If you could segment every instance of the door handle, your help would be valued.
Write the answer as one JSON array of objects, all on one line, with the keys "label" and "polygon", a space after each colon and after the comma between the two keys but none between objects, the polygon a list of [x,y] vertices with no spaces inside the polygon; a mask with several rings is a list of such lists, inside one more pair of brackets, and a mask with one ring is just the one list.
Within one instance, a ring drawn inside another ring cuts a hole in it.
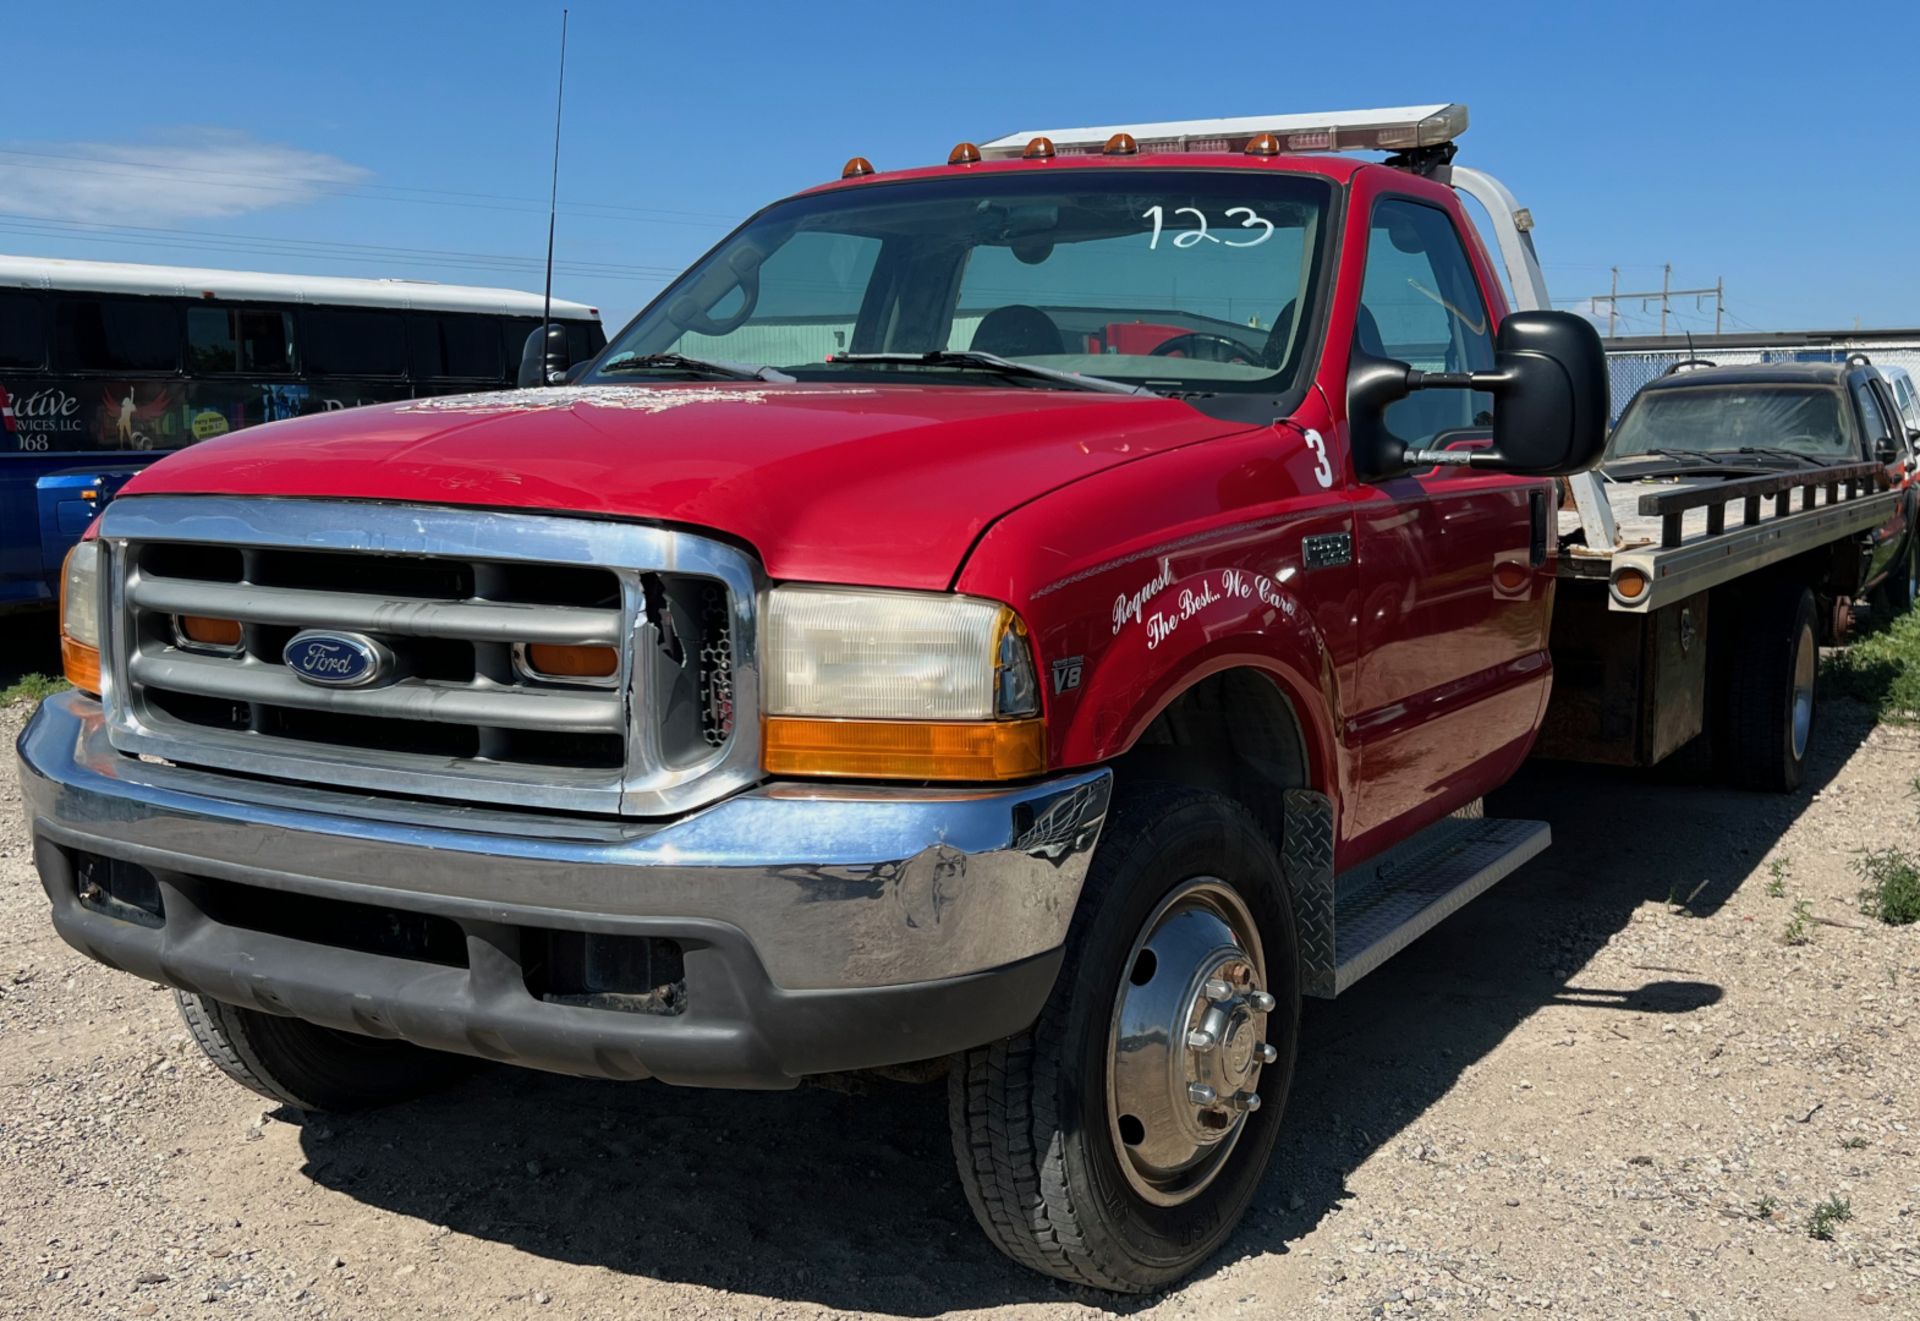
[{"label": "door handle", "polygon": [[1537,487],[1529,492],[1530,516],[1530,565],[1536,569],[1546,564],[1549,508],[1548,491]]}]

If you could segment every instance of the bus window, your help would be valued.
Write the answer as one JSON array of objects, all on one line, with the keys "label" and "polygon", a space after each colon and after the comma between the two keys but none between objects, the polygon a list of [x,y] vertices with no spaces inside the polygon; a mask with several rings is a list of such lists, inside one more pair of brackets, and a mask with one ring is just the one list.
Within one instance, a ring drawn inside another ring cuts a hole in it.
[{"label": "bus window", "polygon": [[411,319],[412,373],[415,380],[438,378],[496,381],[504,379],[501,337],[493,317],[421,314]]},{"label": "bus window", "polygon": [[406,352],[402,318],[398,313],[367,310],[315,308],[305,312],[302,354],[308,373],[318,376],[351,376],[400,377],[406,373]]},{"label": "bus window", "polygon": [[32,293],[0,293],[0,367],[18,369],[40,369],[46,364],[46,341],[44,317],[40,298]]},{"label": "bus window", "polygon": [[240,373],[289,374],[293,368],[293,338],[291,313],[277,309],[206,306],[189,306],[187,313],[187,350],[190,373]]},{"label": "bus window", "polygon": [[574,364],[585,362],[597,355],[607,342],[603,330],[597,321],[591,322],[571,321],[566,323],[568,339],[569,361]]},{"label": "bus window", "polygon": [[180,333],[176,305],[159,299],[111,298],[69,298],[55,301],[53,350],[55,369],[89,372],[176,372],[180,364]]}]

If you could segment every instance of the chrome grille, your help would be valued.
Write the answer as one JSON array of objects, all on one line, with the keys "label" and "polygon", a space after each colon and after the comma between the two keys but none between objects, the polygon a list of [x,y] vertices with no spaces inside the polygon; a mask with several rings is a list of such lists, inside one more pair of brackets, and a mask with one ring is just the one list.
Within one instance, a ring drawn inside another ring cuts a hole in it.
[{"label": "chrome grille", "polygon": [[[592,812],[656,815],[688,810],[751,782],[758,774],[757,722],[737,719],[739,705],[756,697],[750,640],[760,579],[746,555],[714,539],[634,525],[549,516],[342,502],[133,496],[111,504],[101,528],[110,563],[110,652],[106,695],[116,748],[188,764],[347,788]],[[313,629],[347,631],[378,642],[393,671],[367,687],[321,687],[299,677],[281,658],[294,634]],[[557,679],[527,665],[528,647],[612,647],[618,670],[608,678]],[[241,622],[237,645],[198,645],[183,630],[187,615]]]}]

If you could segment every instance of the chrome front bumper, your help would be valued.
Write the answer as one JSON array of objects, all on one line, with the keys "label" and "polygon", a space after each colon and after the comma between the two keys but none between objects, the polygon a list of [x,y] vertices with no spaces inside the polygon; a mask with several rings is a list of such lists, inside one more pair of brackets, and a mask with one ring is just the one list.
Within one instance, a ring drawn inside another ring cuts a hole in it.
[{"label": "chrome front bumper", "polygon": [[[94,958],[161,983],[340,1028],[564,1072],[734,1086],[784,1086],[805,1075],[924,1059],[1006,1036],[1030,1024],[1047,996],[1109,797],[1110,773],[1098,770],[996,792],[770,784],[668,823],[624,822],[411,802],[251,780],[127,757],[109,747],[98,702],[70,693],[47,701],[19,739],[20,782],[38,863],[62,937]],[[518,951],[524,934],[558,931],[665,938],[685,950],[684,1010],[665,1016],[553,1003],[530,994]],[[451,920],[463,934],[468,958],[458,967],[304,940],[216,921],[195,898],[204,884],[250,887]],[[79,902],[75,869],[89,856],[137,864],[157,877],[166,915],[158,926],[128,921]]]}]

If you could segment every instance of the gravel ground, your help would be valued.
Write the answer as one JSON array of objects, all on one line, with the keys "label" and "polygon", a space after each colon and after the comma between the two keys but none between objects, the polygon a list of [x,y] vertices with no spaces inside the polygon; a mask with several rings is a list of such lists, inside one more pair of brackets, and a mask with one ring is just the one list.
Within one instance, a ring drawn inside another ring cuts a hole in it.
[{"label": "gravel ground", "polygon": [[[28,854],[11,755],[0,771],[0,1316],[129,1317],[809,1317],[832,1315],[1083,1317],[1109,1310],[1169,1317],[1546,1314],[1577,1318],[1920,1317],[1920,1068],[1915,1061],[1920,929],[1871,926],[1854,911],[1853,853],[1866,843],[1920,846],[1920,730],[1873,726],[1862,710],[1829,705],[1812,784],[1792,799],[1743,796],[1682,781],[1532,767],[1492,810],[1550,818],[1557,847],[1334,1004],[1310,1003],[1297,1084],[1274,1172],[1230,1248],[1183,1289],[1130,1304],[1058,1285],[1004,1263],[975,1231],[950,1168],[941,1091],[702,1093],[487,1070],[451,1094],[379,1114],[305,1119],[265,1104],[214,1073],[189,1044],[166,993],[82,959],[53,936]],[[1851,1208],[1826,1242],[1808,1236],[1809,1216],[1830,1196]],[[1811,941],[1790,946],[1782,936],[1802,900]],[[0,712],[7,744],[26,712]]]}]

